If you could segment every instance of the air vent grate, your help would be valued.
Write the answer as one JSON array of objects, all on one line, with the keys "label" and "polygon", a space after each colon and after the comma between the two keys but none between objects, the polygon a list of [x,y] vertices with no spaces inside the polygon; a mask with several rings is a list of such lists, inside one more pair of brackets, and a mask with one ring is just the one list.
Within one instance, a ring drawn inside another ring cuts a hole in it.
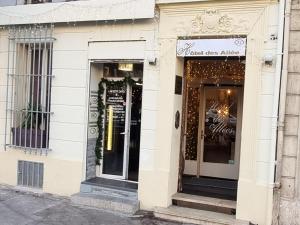
[{"label": "air vent grate", "polygon": [[44,168],[44,164],[42,163],[26,161],[18,161],[18,185],[36,188],[42,188],[43,186]]}]

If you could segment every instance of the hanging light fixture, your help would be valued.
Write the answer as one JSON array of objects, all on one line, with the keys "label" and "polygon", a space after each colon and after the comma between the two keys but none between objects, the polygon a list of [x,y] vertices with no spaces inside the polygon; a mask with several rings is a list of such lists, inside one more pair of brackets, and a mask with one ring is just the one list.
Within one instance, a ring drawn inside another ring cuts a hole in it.
[{"label": "hanging light fixture", "polygon": [[119,63],[118,66],[118,70],[122,71],[126,71],[129,72],[133,71],[133,64],[131,63]]}]

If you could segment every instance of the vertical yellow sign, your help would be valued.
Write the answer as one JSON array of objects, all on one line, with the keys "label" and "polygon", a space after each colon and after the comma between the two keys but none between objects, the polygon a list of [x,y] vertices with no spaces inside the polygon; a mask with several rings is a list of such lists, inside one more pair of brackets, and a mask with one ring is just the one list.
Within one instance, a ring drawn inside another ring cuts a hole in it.
[{"label": "vertical yellow sign", "polygon": [[112,150],[112,143],[113,127],[113,106],[111,105],[109,105],[108,110],[108,130],[107,134],[108,132],[107,143],[107,150],[110,151]]}]

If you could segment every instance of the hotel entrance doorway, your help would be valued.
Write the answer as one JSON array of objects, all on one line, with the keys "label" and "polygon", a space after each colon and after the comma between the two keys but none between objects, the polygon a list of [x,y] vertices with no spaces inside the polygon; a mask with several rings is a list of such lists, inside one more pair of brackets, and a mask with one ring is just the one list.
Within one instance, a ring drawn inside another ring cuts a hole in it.
[{"label": "hotel entrance doorway", "polygon": [[184,155],[185,159],[184,174],[185,177],[194,177],[198,178],[205,177],[207,183],[207,178],[231,180],[237,180],[239,173],[239,166],[242,118],[243,92],[245,65],[242,58],[219,58],[199,59],[187,58],[185,62],[185,96],[183,141]]}]

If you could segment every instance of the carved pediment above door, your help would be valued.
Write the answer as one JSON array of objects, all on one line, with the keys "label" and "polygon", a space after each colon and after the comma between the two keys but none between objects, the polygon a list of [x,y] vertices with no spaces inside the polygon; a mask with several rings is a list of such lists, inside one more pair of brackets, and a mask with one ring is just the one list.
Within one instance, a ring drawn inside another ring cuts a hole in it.
[{"label": "carved pediment above door", "polygon": [[227,34],[234,33],[232,34],[241,33],[247,33],[247,31],[249,31],[250,24],[249,26],[249,20],[241,18],[241,16],[239,15],[230,15],[226,13],[223,13],[218,10],[206,10],[203,12],[199,14],[197,14],[191,22],[191,32],[189,32],[193,35],[198,34]]}]

